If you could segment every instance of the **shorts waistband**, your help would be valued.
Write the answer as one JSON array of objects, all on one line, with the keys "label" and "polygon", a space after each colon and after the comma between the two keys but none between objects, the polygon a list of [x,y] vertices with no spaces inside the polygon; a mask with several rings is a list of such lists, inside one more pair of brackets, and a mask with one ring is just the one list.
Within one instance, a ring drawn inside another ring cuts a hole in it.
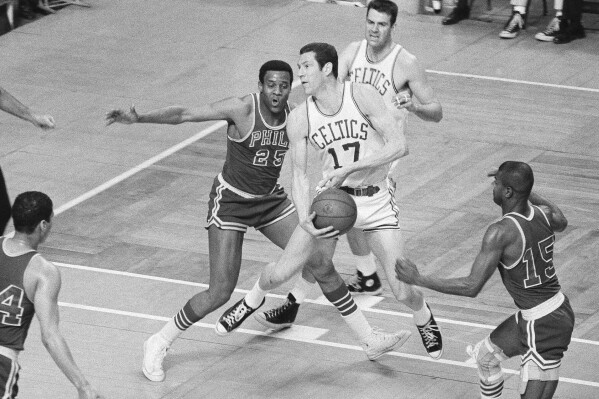
[{"label": "shorts waistband", "polygon": [[380,183],[372,185],[357,187],[342,186],[338,188],[354,196],[365,196],[370,197],[377,193],[382,189],[386,188],[386,182],[380,182]]},{"label": "shorts waistband", "polygon": [[19,361],[18,360],[18,356],[19,352],[13,349],[5,347],[6,346],[0,346],[0,355],[2,355],[10,359],[15,362]]},{"label": "shorts waistband", "polygon": [[227,182],[225,180],[222,175],[222,173],[218,173],[218,178],[219,182],[229,190],[242,197],[251,199],[254,198],[259,198],[264,197],[274,192],[278,184],[273,188],[269,194],[260,195],[256,194],[251,194],[243,191],[233,186]]},{"label": "shorts waistband", "polygon": [[565,299],[564,294],[560,291],[555,295],[551,298],[540,304],[530,309],[525,310],[521,310],[522,318],[527,321],[531,321],[539,319],[549,314],[554,311],[561,306]]}]

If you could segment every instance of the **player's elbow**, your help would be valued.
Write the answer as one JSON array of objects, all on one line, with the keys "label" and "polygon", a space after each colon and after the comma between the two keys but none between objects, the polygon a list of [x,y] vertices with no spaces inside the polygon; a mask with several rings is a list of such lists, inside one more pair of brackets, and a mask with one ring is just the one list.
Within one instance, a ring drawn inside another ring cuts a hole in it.
[{"label": "player's elbow", "polygon": [[565,230],[567,228],[568,224],[568,220],[562,215],[561,217],[554,217],[554,219],[552,225],[553,230],[557,232],[561,232]]},{"label": "player's elbow", "polygon": [[483,286],[482,284],[472,283],[467,283],[464,288],[463,290],[464,296],[468,297],[473,298],[477,297],[481,290],[482,290]]}]

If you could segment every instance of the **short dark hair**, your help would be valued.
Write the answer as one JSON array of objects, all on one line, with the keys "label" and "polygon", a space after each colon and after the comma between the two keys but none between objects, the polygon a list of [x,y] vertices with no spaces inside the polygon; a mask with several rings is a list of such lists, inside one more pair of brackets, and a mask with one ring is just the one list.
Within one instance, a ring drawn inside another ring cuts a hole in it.
[{"label": "short dark hair", "polygon": [[332,63],[333,70],[332,71],[334,77],[337,78],[338,76],[338,55],[335,47],[327,43],[310,43],[300,48],[300,55],[310,52],[314,52],[316,60],[321,70],[327,62]]},{"label": "short dark hair", "polygon": [[53,204],[51,199],[44,193],[36,191],[29,191],[19,194],[15,200],[12,209],[12,214],[15,230],[20,233],[29,234],[33,233],[42,220],[49,222],[53,211]]},{"label": "short dark hair", "polygon": [[367,15],[370,10],[373,9],[381,13],[386,14],[390,16],[390,21],[391,25],[394,25],[397,19],[398,11],[398,7],[396,3],[392,1],[388,0],[373,0],[368,4],[367,9]]},{"label": "short dark hair", "polygon": [[514,191],[522,196],[527,197],[530,195],[534,184],[534,177],[532,169],[527,163],[516,161],[506,161],[500,165],[496,177],[505,186],[511,187]]},{"label": "short dark hair", "polygon": [[293,71],[291,66],[287,63],[283,61],[279,60],[270,60],[262,65],[259,71],[259,79],[260,83],[264,84],[264,78],[267,71],[279,71],[288,72],[290,76],[290,83],[294,82],[293,81]]}]

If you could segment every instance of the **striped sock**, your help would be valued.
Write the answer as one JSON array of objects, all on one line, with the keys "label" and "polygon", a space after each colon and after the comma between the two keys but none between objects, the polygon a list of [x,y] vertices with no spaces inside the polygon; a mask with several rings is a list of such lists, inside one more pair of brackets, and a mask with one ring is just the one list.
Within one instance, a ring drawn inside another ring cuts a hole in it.
[{"label": "striped sock", "polygon": [[170,320],[165,325],[158,333],[170,344],[184,331],[202,318],[196,315],[188,301],[185,306]]},{"label": "striped sock", "polygon": [[500,379],[499,381],[492,383],[488,383],[481,380],[480,381],[481,398],[500,398],[503,390],[504,380]]},{"label": "striped sock", "polygon": [[373,331],[371,327],[361,311],[357,306],[348,290],[347,286],[343,283],[335,290],[328,293],[323,292],[324,296],[336,307],[341,314],[344,320],[356,335],[361,342]]}]

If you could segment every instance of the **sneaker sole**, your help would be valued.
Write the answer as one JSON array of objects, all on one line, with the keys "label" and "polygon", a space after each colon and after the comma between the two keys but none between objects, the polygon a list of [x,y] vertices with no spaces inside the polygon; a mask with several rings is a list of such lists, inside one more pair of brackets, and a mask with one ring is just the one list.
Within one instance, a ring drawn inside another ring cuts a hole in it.
[{"label": "sneaker sole", "polygon": [[443,349],[439,350],[441,351],[430,353],[428,353],[429,356],[435,360],[437,360],[441,358],[443,354]]},{"label": "sneaker sole", "polygon": [[225,329],[224,331],[220,331],[219,328],[220,325],[222,329],[223,328],[220,324],[220,323],[221,322],[217,321],[214,328],[215,333],[220,336],[225,336],[229,334],[230,332]]},{"label": "sneaker sole", "polygon": [[147,347],[147,341],[145,341],[143,346],[144,354],[144,358],[142,366],[142,371],[145,377],[149,380],[155,382],[160,382],[164,381],[165,377],[165,372],[161,375],[155,375],[146,370],[145,366],[145,362]]},{"label": "sneaker sole", "polygon": [[262,313],[258,313],[254,317],[258,322],[266,327],[271,329],[275,331],[279,331],[290,327],[294,324],[292,323],[286,323],[278,324],[270,322],[264,317]]},{"label": "sneaker sole", "polygon": [[553,42],[553,40],[555,36],[536,35],[535,35],[535,39],[539,41],[546,42]]},{"label": "sneaker sole", "polygon": [[384,354],[389,352],[404,345],[411,336],[413,334],[409,331],[405,330],[400,338],[400,339],[396,344],[384,351],[372,357],[367,355],[368,359],[372,361],[373,361],[379,358]]}]

